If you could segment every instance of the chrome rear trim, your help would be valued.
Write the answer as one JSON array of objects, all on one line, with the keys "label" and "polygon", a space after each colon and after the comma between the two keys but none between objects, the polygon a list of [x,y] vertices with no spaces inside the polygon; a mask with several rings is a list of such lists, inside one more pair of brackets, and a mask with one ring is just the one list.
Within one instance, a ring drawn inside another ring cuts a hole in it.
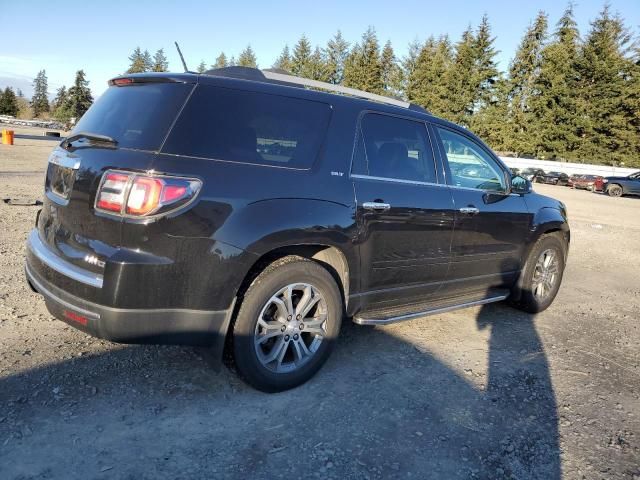
[{"label": "chrome rear trim", "polygon": [[31,252],[41,261],[46,265],[59,273],[79,282],[89,285],[96,288],[102,288],[103,284],[103,276],[99,274],[81,268],[61,258],[57,255],[46,245],[42,241],[39,236],[37,229],[33,229],[29,235],[27,245]]}]

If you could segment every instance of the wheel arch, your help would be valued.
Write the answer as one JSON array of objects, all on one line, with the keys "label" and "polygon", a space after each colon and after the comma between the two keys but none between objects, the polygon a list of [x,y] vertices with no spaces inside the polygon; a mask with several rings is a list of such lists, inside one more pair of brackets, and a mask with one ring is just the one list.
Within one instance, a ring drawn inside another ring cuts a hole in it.
[{"label": "wheel arch", "polygon": [[309,244],[294,244],[275,247],[259,256],[258,258],[249,269],[239,290],[238,294],[239,298],[259,273],[263,271],[268,265],[281,258],[288,256],[298,256],[315,261],[320,264],[332,274],[343,296],[343,302],[346,307],[350,291],[351,291],[352,274],[346,254],[342,250],[335,246],[327,244],[317,243],[311,243]]},{"label": "wheel arch", "polygon": [[353,272],[349,264],[347,255],[338,247],[324,243],[310,243],[308,244],[294,244],[275,247],[263,253],[255,260],[246,273],[234,299],[234,309],[226,333],[226,340],[224,350],[224,358],[229,361],[231,349],[234,324],[245,292],[260,273],[271,264],[281,258],[289,256],[298,256],[317,262],[330,273],[336,282],[342,297],[344,312],[348,307],[349,295],[351,291],[352,284],[355,280],[352,276]]}]

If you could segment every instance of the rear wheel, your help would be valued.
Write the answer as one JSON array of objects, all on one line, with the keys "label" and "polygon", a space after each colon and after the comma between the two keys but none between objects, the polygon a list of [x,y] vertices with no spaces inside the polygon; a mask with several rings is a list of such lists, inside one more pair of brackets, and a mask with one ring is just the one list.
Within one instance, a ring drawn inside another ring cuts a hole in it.
[{"label": "rear wheel", "polygon": [[538,313],[549,307],[555,298],[561,284],[565,265],[566,251],[565,242],[560,234],[553,233],[541,237],[531,250],[529,257],[521,274],[522,276],[520,287],[521,291],[519,300],[514,303],[515,307],[530,313]]},{"label": "rear wheel", "polygon": [[607,191],[608,195],[614,197],[618,197],[622,196],[623,192],[623,190],[621,186],[617,184],[612,184],[608,186]]},{"label": "rear wheel", "polygon": [[235,364],[240,374],[249,384],[262,391],[277,392],[295,387],[309,380],[321,367],[329,357],[340,328],[343,308],[340,292],[334,279],[327,270],[315,262],[304,258],[291,256],[278,260],[267,267],[253,282],[245,294],[236,319],[233,334]]}]

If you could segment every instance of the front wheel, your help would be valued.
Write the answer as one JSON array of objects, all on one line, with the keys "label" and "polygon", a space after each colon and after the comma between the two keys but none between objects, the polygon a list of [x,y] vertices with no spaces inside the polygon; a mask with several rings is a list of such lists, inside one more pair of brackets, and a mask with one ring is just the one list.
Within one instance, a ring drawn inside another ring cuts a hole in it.
[{"label": "front wheel", "polygon": [[335,280],[329,272],[316,262],[300,257],[291,256],[275,261],[256,277],[244,295],[236,320],[233,332],[233,348],[235,363],[240,374],[249,384],[264,392],[276,392],[293,388],[309,380],[322,366],[328,358],[340,330],[343,308],[341,295]]},{"label": "front wheel", "polygon": [[623,192],[623,190],[621,186],[617,184],[613,184],[608,186],[607,191],[608,195],[614,197],[618,197],[622,196]]},{"label": "front wheel", "polygon": [[538,313],[548,308],[555,298],[561,284],[565,265],[566,253],[566,245],[561,234],[553,233],[542,236],[534,246],[531,251],[521,275],[519,300],[514,303],[515,307],[530,313]]}]

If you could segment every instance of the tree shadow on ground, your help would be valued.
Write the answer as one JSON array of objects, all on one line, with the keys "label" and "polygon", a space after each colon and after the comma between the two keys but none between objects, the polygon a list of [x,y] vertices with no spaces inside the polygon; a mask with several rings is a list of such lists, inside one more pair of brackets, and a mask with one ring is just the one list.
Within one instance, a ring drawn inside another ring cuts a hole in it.
[{"label": "tree shadow on ground", "polygon": [[[347,323],[333,357],[313,380],[298,389],[269,396],[248,388],[226,369],[213,371],[197,350],[181,347],[130,346],[112,348],[102,354],[77,357],[0,379],[0,478],[8,478],[301,478],[521,478],[559,479],[561,475],[556,403],[545,352],[534,325],[534,317],[497,304],[470,311],[479,330],[490,329],[487,381],[460,373],[431,354],[390,334],[386,328],[362,328]],[[439,321],[437,317],[413,322]]]}]

